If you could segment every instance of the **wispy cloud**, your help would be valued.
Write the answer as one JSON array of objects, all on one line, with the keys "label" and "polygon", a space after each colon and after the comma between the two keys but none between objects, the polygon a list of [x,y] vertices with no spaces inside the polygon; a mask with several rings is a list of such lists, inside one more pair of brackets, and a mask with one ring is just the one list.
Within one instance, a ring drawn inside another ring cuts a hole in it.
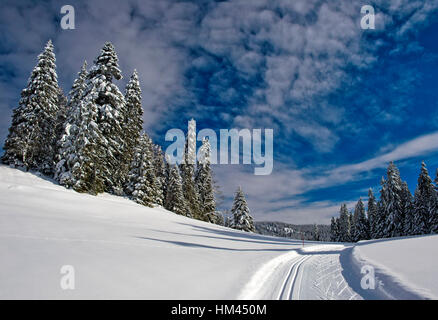
[{"label": "wispy cloud", "polygon": [[353,179],[355,175],[363,172],[367,172],[379,168],[383,168],[387,166],[390,161],[396,161],[422,157],[434,153],[438,153],[438,132],[428,134],[418,137],[403,143],[388,152],[362,162],[341,166],[329,171],[329,176],[333,177],[337,177],[337,179],[332,179],[339,181],[345,180],[346,181]]},{"label": "wispy cloud", "polygon": [[[215,170],[220,181],[229,196],[234,190],[235,186],[241,185],[248,196],[253,212],[258,219],[276,218],[285,221],[300,223],[308,223],[317,221],[328,223],[331,216],[335,215],[341,202],[347,202],[350,207],[354,204],[353,199],[344,199],[340,201],[333,201],[329,199],[318,201],[309,201],[307,193],[334,187],[341,187],[355,181],[366,178],[375,180],[377,185],[379,176],[384,175],[384,170],[391,161],[413,160],[418,165],[422,158],[438,152],[438,131],[430,134],[418,137],[403,143],[386,152],[361,162],[334,166],[321,166],[302,169],[292,169],[284,164],[274,162],[274,172],[268,176],[253,176],[245,166],[218,166]],[[366,188],[357,189],[357,198],[367,196]]]}]

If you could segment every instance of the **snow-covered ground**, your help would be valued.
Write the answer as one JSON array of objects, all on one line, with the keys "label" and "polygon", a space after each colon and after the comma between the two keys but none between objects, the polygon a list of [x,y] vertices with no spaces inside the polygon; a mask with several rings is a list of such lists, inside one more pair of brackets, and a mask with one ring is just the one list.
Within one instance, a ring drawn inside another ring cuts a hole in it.
[{"label": "snow-covered ground", "polygon": [[376,287],[378,298],[389,299],[395,298],[400,299],[419,299],[423,298],[434,299],[438,299],[438,235],[431,235],[429,236],[424,236],[401,238],[388,240],[388,239],[364,241],[357,244],[352,252],[353,263],[357,268],[367,264],[374,267],[376,278],[384,284],[379,288]]},{"label": "snow-covered ground", "polygon": [[[151,209],[137,204],[129,200],[105,194],[97,196],[76,193],[37,176],[0,165],[0,298],[123,298],[160,299],[234,299],[260,265],[273,258],[300,246],[300,242],[236,231],[176,215],[163,209]],[[62,276],[60,272],[62,265],[72,265],[75,270],[76,290],[62,290],[59,284]]]},{"label": "snow-covered ground", "polygon": [[[384,240],[363,242],[356,246],[345,244],[306,243],[303,249],[302,242],[241,232],[183,217],[159,208],[153,209],[142,206],[126,199],[105,194],[97,196],[76,193],[34,174],[0,166],[0,298],[111,299],[321,299],[434,298],[438,293],[436,249],[438,245],[438,236],[422,237],[400,240]],[[363,290],[360,285],[363,276],[360,272],[363,265],[373,265],[378,278],[384,285],[374,290]],[[65,265],[73,266],[75,273],[75,290],[63,290],[59,284],[63,276],[60,269]]]}]

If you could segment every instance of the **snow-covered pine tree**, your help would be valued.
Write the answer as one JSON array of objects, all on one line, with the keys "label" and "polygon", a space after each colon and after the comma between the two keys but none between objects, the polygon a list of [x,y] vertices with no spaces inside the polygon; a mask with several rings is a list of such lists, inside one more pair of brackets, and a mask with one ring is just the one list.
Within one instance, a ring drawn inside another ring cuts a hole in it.
[{"label": "snow-covered pine tree", "polygon": [[22,167],[26,169],[36,170],[48,175],[53,174],[56,145],[56,122],[59,108],[58,107],[59,88],[57,78],[54,49],[52,42],[49,40],[43,51],[38,57],[38,62],[31,74],[26,88],[22,90],[19,105],[13,112],[12,126],[9,129],[9,134],[5,142],[4,149],[5,152],[2,158],[2,162],[9,165],[17,167]]},{"label": "snow-covered pine tree", "polygon": [[342,236],[341,238],[340,227],[339,229],[340,224],[339,222],[340,218],[338,217],[335,218],[336,228],[337,228],[336,231],[337,231],[336,236],[336,242],[341,242],[342,240],[341,241]]},{"label": "snow-covered pine tree", "polygon": [[83,98],[90,104],[94,104],[98,111],[97,125],[102,135],[99,137],[97,142],[101,144],[102,148],[99,148],[97,158],[99,159],[101,172],[99,173],[104,181],[105,191],[117,194],[122,194],[121,190],[125,172],[123,164],[124,156],[127,146],[124,140],[125,136],[123,132],[124,120],[124,116],[126,113],[126,104],[124,96],[113,82],[113,79],[120,80],[122,75],[118,65],[118,58],[113,45],[109,42],[107,42],[94,62],[94,66],[90,70],[87,79],[87,88]]},{"label": "snow-covered pine tree", "polygon": [[72,177],[72,169],[78,160],[76,147],[77,145],[77,138],[81,121],[80,103],[81,103],[82,96],[85,90],[85,83],[87,75],[87,62],[85,61],[73,84],[72,88],[69,94],[69,99],[66,110],[66,119],[63,128],[63,133],[59,140],[59,147],[57,157],[57,163],[55,169],[55,178],[60,184],[70,188],[76,183]]},{"label": "snow-covered pine tree", "polygon": [[[360,237],[360,233],[356,228],[356,224],[358,221],[358,215],[356,215],[356,206],[355,209],[353,212],[351,217],[350,218],[350,241],[355,242],[359,241]],[[357,207],[357,204],[356,205]]]},{"label": "snow-covered pine tree", "polygon": [[330,241],[334,242],[335,236],[335,227],[336,229],[335,222],[335,217],[333,217],[331,218],[330,229]]},{"label": "snow-covered pine tree", "polygon": [[331,218],[330,233],[330,241],[334,242],[338,242],[339,241],[339,237],[338,222],[336,218],[334,217]]},{"label": "snow-covered pine tree", "polygon": [[403,234],[401,235],[411,235],[412,233],[414,221],[413,202],[412,195],[410,191],[406,182],[402,182],[401,202],[401,206],[403,213],[404,218],[403,227]]},{"label": "snow-covered pine tree", "polygon": [[436,170],[435,187],[435,195],[436,199],[435,204],[435,211],[431,221],[430,220],[431,228],[431,232],[434,233],[438,233],[438,169]]},{"label": "snow-covered pine tree", "polygon": [[200,208],[198,193],[196,189],[195,179],[196,148],[196,123],[193,119],[188,122],[188,130],[183,161],[180,165],[180,169],[183,183],[183,190],[184,196],[190,212],[190,216],[196,219],[202,220],[202,216]]},{"label": "snow-covered pine tree", "polygon": [[426,229],[425,222],[422,216],[422,211],[418,209],[422,207],[422,200],[418,186],[417,187],[414,192],[413,213],[412,220],[413,222],[410,229],[411,229],[411,235],[419,235],[424,234],[424,230]]},{"label": "snow-covered pine tree", "polygon": [[157,187],[157,195],[156,204],[162,206],[164,205],[164,201],[166,189],[166,166],[164,162],[164,155],[162,150],[160,146],[156,144],[153,144],[153,155],[154,159],[153,161],[155,170],[155,174]]},{"label": "snow-covered pine tree", "polygon": [[436,176],[434,181],[435,183],[435,189],[438,194],[438,168],[436,171]]},{"label": "snow-covered pine tree", "polygon": [[218,182],[215,178],[213,169],[211,172],[213,183],[213,191],[216,208],[216,215],[215,213],[216,219],[216,224],[224,226],[226,225],[225,211],[218,209],[218,208],[222,207],[225,201],[225,197]]},{"label": "snow-covered pine tree", "polygon": [[71,175],[67,178],[66,183],[71,184],[75,191],[85,193],[96,194],[104,192],[105,187],[104,168],[105,163],[102,157],[105,155],[106,141],[97,123],[99,115],[98,105],[93,101],[97,95],[95,88],[87,86],[88,93],[84,93],[83,97],[79,104],[79,118],[74,149],[69,160],[73,166],[71,168]]},{"label": "snow-covered pine tree", "polygon": [[239,187],[236,192],[231,211],[233,215],[232,228],[249,232],[255,232],[255,229],[253,219],[250,215],[250,211],[247,204],[244,194],[241,187]]},{"label": "snow-covered pine tree", "polygon": [[340,215],[338,224],[339,236],[339,241],[342,242],[347,242],[351,241],[351,236],[350,232],[351,230],[349,213],[346,204],[342,204],[340,210]]},{"label": "snow-covered pine tree", "polygon": [[321,236],[319,228],[317,224],[314,224],[313,228],[312,237],[313,235],[313,240],[316,241],[321,241]]},{"label": "snow-covered pine tree", "polygon": [[414,234],[428,234],[432,231],[431,224],[431,219],[436,213],[436,192],[431,179],[428,173],[425,162],[422,163],[421,171],[418,180],[417,188],[415,193],[414,206]]},{"label": "snow-covered pine tree", "polygon": [[198,193],[199,201],[200,203],[201,219],[213,223],[218,223],[218,217],[216,213],[216,204],[214,194],[213,182],[211,168],[211,148],[208,139],[204,138],[202,142],[202,145],[199,151],[199,161],[198,163],[195,181]]},{"label": "snow-covered pine tree", "polygon": [[171,167],[170,161],[168,156],[165,152],[164,155],[164,174],[163,193],[163,205],[166,209],[167,197],[168,184],[170,175]]},{"label": "snow-covered pine tree", "polygon": [[182,180],[179,170],[178,166],[174,165],[170,165],[170,169],[166,186],[167,186],[164,207],[168,210],[180,215],[189,216],[190,218],[190,213],[183,193]]},{"label": "snow-covered pine tree", "polygon": [[54,163],[55,167],[53,168],[56,168],[56,163],[58,162],[58,158],[59,150],[61,146],[60,140],[64,134],[64,128],[67,117],[68,104],[68,100],[63,91],[61,87],[59,87],[58,100],[58,110],[56,118],[55,136],[56,138],[56,146],[54,159]]},{"label": "snow-covered pine tree", "polygon": [[378,207],[377,214],[375,221],[375,238],[377,239],[384,238],[385,236],[384,229],[385,231],[386,220],[386,216],[385,216],[387,204],[387,190],[386,181],[383,176],[380,183],[381,185],[380,194],[380,198],[378,203],[377,206]]},{"label": "snow-covered pine tree", "polygon": [[369,225],[370,239],[375,239],[376,237],[376,231],[377,227],[376,225],[377,221],[378,209],[375,197],[371,188],[370,188],[368,192],[368,221]]},{"label": "snow-covered pine tree", "polygon": [[401,236],[403,233],[403,224],[404,220],[403,211],[401,207],[401,188],[402,184],[399,171],[393,162],[390,162],[387,170],[386,191],[386,198],[387,202],[383,212],[385,219],[385,227],[383,232],[385,237],[392,237]]},{"label": "snow-covered pine tree", "polygon": [[354,234],[352,235],[353,241],[367,240],[370,239],[370,231],[369,222],[366,216],[365,212],[365,208],[363,203],[361,199],[360,198],[355,207],[354,214]]},{"label": "snow-covered pine tree", "polygon": [[231,228],[232,228],[233,222],[233,216],[229,209],[225,209],[223,213],[224,221],[224,226]]},{"label": "snow-covered pine tree", "polygon": [[123,130],[125,145],[125,150],[123,155],[122,166],[123,166],[121,174],[122,178],[128,173],[136,147],[139,142],[143,125],[142,93],[137,72],[135,69],[129,81],[126,86],[125,93],[126,108],[124,109],[125,113],[123,116]]},{"label": "snow-covered pine tree", "polygon": [[223,212],[219,211],[216,211],[215,216],[215,221],[214,223],[221,226],[225,226],[225,218]]},{"label": "snow-covered pine tree", "polygon": [[348,241],[350,242],[354,241],[352,239],[353,230],[354,226],[353,211],[349,211],[348,215],[349,225],[350,225],[349,236]]},{"label": "snow-covered pine tree", "polygon": [[144,133],[140,137],[133,156],[131,164],[131,168],[127,177],[125,191],[135,201],[140,204],[152,207],[157,203],[157,188],[158,188],[155,175],[155,169],[153,161],[154,160],[152,152],[152,142],[148,135]]}]

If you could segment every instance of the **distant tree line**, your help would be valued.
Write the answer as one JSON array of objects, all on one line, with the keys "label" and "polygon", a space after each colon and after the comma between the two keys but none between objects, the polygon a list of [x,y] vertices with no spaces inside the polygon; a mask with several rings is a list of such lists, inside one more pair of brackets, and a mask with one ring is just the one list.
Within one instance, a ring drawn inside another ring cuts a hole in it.
[{"label": "distant tree line", "polygon": [[349,212],[346,204],[341,205],[339,217],[331,219],[331,241],[340,242],[356,242],[362,240],[375,239],[438,233],[438,169],[434,184],[423,161],[417,186],[413,197],[406,182],[402,181],[399,171],[392,161],[387,168],[387,177],[381,179],[380,199],[377,201],[371,189],[369,189],[368,196],[367,213],[361,198],[357,203],[353,212]]},{"label": "distant tree line", "polygon": [[317,241],[330,241],[330,226],[326,225],[308,224],[298,225],[281,222],[276,222],[265,221],[261,222],[255,222],[255,227],[257,232],[264,235],[283,237],[292,239],[301,240],[304,238],[304,240]]},{"label": "distant tree line", "polygon": [[[38,58],[38,62],[31,74],[26,88],[22,90],[18,107],[13,112],[12,122],[4,147],[4,154],[1,159],[4,164],[29,170],[37,171],[52,177],[62,185],[82,193],[96,194],[104,192],[128,197],[140,204],[152,207],[157,205],[181,215],[217,224],[224,225],[223,215],[216,210],[215,187],[210,161],[210,145],[207,139],[203,140],[198,161],[194,165],[184,161],[178,166],[167,161],[161,147],[153,142],[149,135],[143,131],[143,112],[141,91],[138,74],[135,69],[126,87],[123,95],[113,80],[122,80],[122,73],[118,64],[118,58],[113,45],[107,41],[89,71],[85,61],[66,98],[58,83],[53,43],[49,41]],[[232,211],[235,216],[231,227],[247,231],[254,231],[253,223],[241,188],[237,192]],[[192,157],[196,150],[189,150],[186,143],[184,159]]]}]

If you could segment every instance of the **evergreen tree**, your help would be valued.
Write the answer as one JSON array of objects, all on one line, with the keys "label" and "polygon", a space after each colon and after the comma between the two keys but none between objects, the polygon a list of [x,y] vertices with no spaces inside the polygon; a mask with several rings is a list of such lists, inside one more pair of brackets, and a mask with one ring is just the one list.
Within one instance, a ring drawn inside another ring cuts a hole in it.
[{"label": "evergreen tree", "polygon": [[223,213],[224,219],[224,225],[227,227],[232,228],[234,219],[232,218],[234,218],[230,210],[229,209],[225,209]]},{"label": "evergreen tree", "polygon": [[435,209],[434,213],[430,222],[431,227],[431,231],[434,233],[438,233],[438,169],[436,170],[435,187]]},{"label": "evergreen tree", "polygon": [[198,165],[196,177],[195,181],[198,192],[200,205],[201,217],[202,220],[211,222],[212,223],[218,223],[218,217],[216,213],[216,205],[215,201],[213,183],[210,160],[211,152],[211,148],[208,139],[203,139],[202,146],[199,151],[200,157]]},{"label": "evergreen tree", "polygon": [[403,226],[403,231],[402,235],[411,235],[413,231],[414,223],[413,201],[411,192],[410,191],[406,182],[402,182],[401,203],[401,208],[403,212],[404,219]]},{"label": "evergreen tree", "polygon": [[165,203],[164,205],[166,209],[180,215],[190,216],[186,201],[184,197],[182,183],[182,179],[178,167],[175,165],[170,165],[170,169],[168,177],[167,186],[167,190],[165,199]]},{"label": "evergreen tree", "polygon": [[358,230],[356,230],[356,225],[358,216],[355,213],[357,212],[355,211],[354,210],[350,218],[350,241],[355,242],[359,241],[360,239],[360,234]]},{"label": "evergreen tree", "polygon": [[435,189],[438,194],[438,168],[436,171],[436,177],[434,181],[435,183]]},{"label": "evergreen tree", "polygon": [[249,232],[255,232],[255,228],[254,226],[253,219],[250,215],[250,211],[247,204],[244,194],[240,186],[236,192],[231,212],[233,215],[232,228]]},{"label": "evergreen tree", "polygon": [[331,218],[330,235],[330,241],[334,242],[338,242],[339,240],[339,232],[338,223],[338,219],[334,217]]},{"label": "evergreen tree", "polygon": [[370,238],[369,223],[365,213],[365,208],[363,203],[361,199],[360,198],[355,207],[353,220],[354,222],[354,231],[352,235],[352,240],[354,241],[367,240]]},{"label": "evergreen tree", "polygon": [[200,208],[198,193],[196,189],[195,178],[196,148],[196,122],[192,119],[189,123],[183,162],[181,163],[180,167],[183,184],[183,191],[190,214],[190,216],[196,219],[202,220],[203,218]]},{"label": "evergreen tree", "polygon": [[335,219],[336,226],[337,230],[336,237],[336,242],[341,242],[342,237],[340,231],[340,227],[339,229],[340,224],[339,222],[340,218],[338,217],[336,218]]},{"label": "evergreen tree", "polygon": [[215,214],[215,221],[214,223],[221,226],[225,226],[225,218],[223,212],[219,211],[216,211]]},{"label": "evergreen tree", "polygon": [[155,144],[153,146],[153,151],[154,163],[155,173],[157,188],[157,198],[156,200],[158,205],[163,206],[164,204],[166,188],[166,166],[164,162],[164,155],[160,146]]},{"label": "evergreen tree", "polygon": [[426,166],[424,162],[422,162],[422,166],[420,175],[419,175],[417,188],[415,193],[414,206],[414,234],[428,234],[432,231],[431,224],[433,218],[436,214],[436,192],[431,179],[428,173]]},{"label": "evergreen tree", "polygon": [[152,207],[157,203],[157,187],[158,189],[155,173],[155,169],[153,159],[152,141],[146,134],[142,134],[139,139],[139,143],[135,150],[131,164],[131,168],[127,178],[127,184],[125,188],[127,194],[130,195],[133,200],[141,204]]},{"label": "evergreen tree", "polygon": [[350,228],[349,231],[349,236],[346,241],[352,242],[353,240],[353,234],[355,226],[354,225],[354,220],[353,213],[351,210],[348,214],[348,219]]},{"label": "evergreen tree", "polygon": [[375,220],[375,239],[384,238],[385,234],[386,216],[385,216],[387,204],[387,192],[386,181],[383,176],[380,183],[381,185],[380,194],[380,198],[378,204],[377,216]]},{"label": "evergreen tree", "polygon": [[118,66],[118,58],[112,43],[106,42],[99,55],[94,61],[94,65],[90,70],[87,79],[87,88],[84,94],[84,98],[88,108],[94,108],[98,110],[97,126],[101,134],[96,141],[101,147],[96,150],[100,170],[99,174],[104,183],[105,191],[120,194],[124,176],[124,168],[123,164],[124,158],[124,154],[127,148],[127,144],[124,140],[125,136],[123,133],[124,119],[126,112],[126,104],[124,96],[113,82],[113,79],[120,80],[122,77],[121,72]]},{"label": "evergreen tree", "polygon": [[164,154],[164,174],[163,193],[163,205],[166,209],[167,198],[168,184],[170,176],[171,167],[170,160],[167,154],[165,152]]},{"label": "evergreen tree", "polygon": [[104,192],[105,187],[104,170],[103,166],[105,165],[104,158],[106,145],[101,131],[97,123],[99,111],[97,105],[94,101],[96,94],[95,90],[91,88],[91,91],[85,94],[79,105],[79,118],[77,132],[73,151],[71,157],[73,158],[66,160],[74,164],[71,168],[71,173],[66,180],[66,185],[71,184],[75,191],[85,193],[96,194]]},{"label": "evergreen tree", "polygon": [[316,241],[321,241],[321,236],[319,228],[317,224],[314,224],[313,231],[313,240]]},{"label": "evergreen tree", "polygon": [[71,187],[76,183],[72,177],[72,169],[78,161],[76,148],[77,146],[77,139],[81,122],[82,121],[81,117],[80,106],[82,96],[85,90],[85,83],[87,75],[87,63],[85,61],[79,73],[77,78],[74,82],[71,90],[69,94],[69,100],[66,109],[66,117],[63,128],[64,129],[59,140],[59,148],[56,160],[57,160],[54,177],[62,186]]},{"label": "evergreen tree", "polygon": [[123,130],[125,146],[125,150],[123,155],[121,172],[122,180],[130,167],[131,163],[135,150],[135,149],[139,142],[143,125],[142,115],[143,117],[142,100],[142,93],[138,77],[138,73],[135,69],[125,89],[125,94],[126,108],[124,109],[125,113],[123,116],[123,121],[124,123]]},{"label": "evergreen tree", "polygon": [[375,197],[371,188],[370,188],[368,192],[368,219],[369,225],[370,239],[374,239],[376,238],[377,222],[378,209]]},{"label": "evergreen tree", "polygon": [[67,117],[68,104],[68,100],[63,91],[59,86],[58,99],[58,111],[56,117],[55,138],[56,145],[54,162],[55,168],[58,161],[58,156],[61,145],[60,141],[61,139],[64,134],[64,129]]},{"label": "evergreen tree", "polygon": [[340,213],[339,222],[338,220],[339,240],[341,242],[349,242],[351,238],[350,229],[351,228],[350,223],[350,219],[348,211],[346,204],[342,204],[341,206]]},{"label": "evergreen tree", "polygon": [[225,211],[217,209],[221,207],[222,207],[225,201],[225,197],[217,180],[215,179],[213,170],[211,170],[212,177],[213,183],[213,188],[214,198],[216,206],[216,215],[215,213],[216,219],[216,224],[225,226],[226,220],[225,215]]},{"label": "evergreen tree", "polygon": [[5,152],[2,158],[2,162],[9,165],[17,167],[23,167],[27,170],[36,170],[49,175],[53,173],[56,148],[56,124],[59,108],[58,106],[59,90],[56,71],[54,48],[52,42],[49,40],[43,51],[38,57],[38,62],[31,74],[26,88],[22,90],[19,105],[13,112],[12,126],[9,129],[9,134],[6,140],[4,147]]},{"label": "evergreen tree", "polygon": [[397,168],[393,162],[390,163],[387,170],[387,178],[386,182],[387,186],[386,190],[387,194],[387,205],[384,212],[384,215],[386,219],[385,223],[385,227],[384,231],[385,237],[390,237],[401,236],[403,233],[403,224],[404,218],[402,209],[401,204],[401,186],[402,184],[399,172]]}]

